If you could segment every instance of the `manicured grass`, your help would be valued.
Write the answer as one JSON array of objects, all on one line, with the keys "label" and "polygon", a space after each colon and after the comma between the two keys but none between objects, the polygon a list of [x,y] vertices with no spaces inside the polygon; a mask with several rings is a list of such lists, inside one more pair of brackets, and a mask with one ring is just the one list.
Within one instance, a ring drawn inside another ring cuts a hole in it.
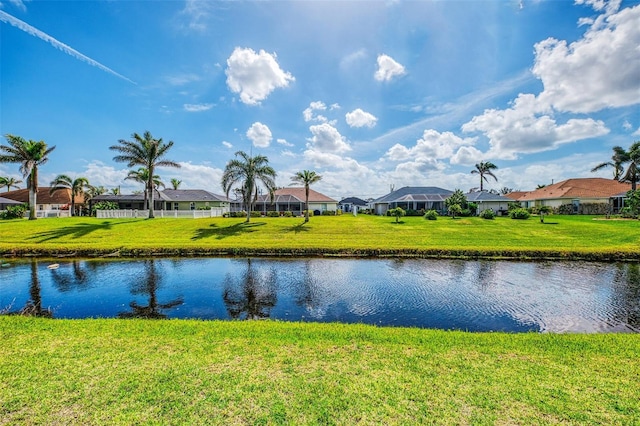
[{"label": "manicured grass", "polygon": [[362,325],[283,323],[268,321],[224,322],[125,320],[55,320],[0,316],[0,424],[460,424],[587,424],[628,425],[640,423],[640,335],[626,334],[572,335],[536,334],[471,333],[397,328],[379,328]]},{"label": "manicured grass", "polygon": [[443,217],[434,222],[418,217],[406,217],[397,225],[394,218],[362,215],[343,215],[336,217],[314,217],[307,225],[299,218],[255,218],[247,225],[240,219],[115,219],[77,218],[0,221],[0,255],[56,254],[101,255],[118,251],[120,255],[261,254],[294,255],[399,255],[515,257],[543,256],[560,258],[617,259],[640,258],[640,220],[608,220],[586,216],[549,216],[543,225],[535,216],[528,220],[466,218],[454,219]]}]

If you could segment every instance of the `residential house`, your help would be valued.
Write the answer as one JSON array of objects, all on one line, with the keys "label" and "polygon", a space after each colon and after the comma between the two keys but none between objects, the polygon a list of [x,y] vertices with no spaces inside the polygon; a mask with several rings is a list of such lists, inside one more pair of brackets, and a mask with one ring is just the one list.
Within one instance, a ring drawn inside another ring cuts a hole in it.
[{"label": "residential house", "polygon": [[403,187],[373,201],[369,204],[377,215],[385,215],[389,209],[400,207],[406,210],[435,210],[442,214],[446,214],[445,200],[454,193],[452,191],[436,187]]},{"label": "residential house", "polygon": [[574,178],[546,186],[524,194],[515,199],[525,208],[547,206],[555,209],[567,204],[572,207],[565,207],[570,213],[579,214],[595,214],[616,213],[622,206],[622,195],[632,188],[630,184],[618,182],[617,180],[601,178]]},{"label": "residential house", "polygon": [[11,206],[19,205],[23,204],[21,202],[13,200],[6,198],[0,197],[0,210],[3,210]]},{"label": "residential house", "polygon": [[[68,216],[71,203],[71,189],[60,189],[50,194],[51,187],[39,187],[36,196],[36,212],[38,217],[55,216]],[[29,204],[29,189],[19,189],[2,193],[2,197],[25,204]],[[85,204],[85,198],[81,195],[75,195],[75,202],[76,208],[79,209]]]},{"label": "residential house", "polygon": [[[203,190],[165,189],[161,191],[155,191],[154,196],[154,209],[167,211],[172,210],[177,210],[181,211],[196,210],[215,208],[219,208],[228,213],[231,201],[227,197],[219,195]],[[121,194],[117,195],[103,194],[95,197],[90,201],[93,206],[96,202],[106,201],[118,203],[118,208],[124,210],[144,210],[144,194]]]},{"label": "residential house", "polygon": [[358,211],[362,209],[367,209],[367,201],[361,199],[356,197],[349,197],[341,200],[338,204],[338,208],[345,212],[345,213],[349,212]]},{"label": "residential house", "polygon": [[468,202],[472,202],[478,205],[477,212],[478,214],[487,209],[493,210],[498,215],[502,215],[508,213],[508,204],[514,200],[502,195],[486,191],[475,191],[465,194]]},{"label": "residential house", "polygon": [[[277,189],[274,193],[273,199],[267,194],[260,194],[255,205],[255,210],[265,213],[270,211],[283,212],[289,211],[296,215],[301,215],[305,208],[305,187],[288,187]],[[338,210],[338,202],[335,200],[323,194],[312,189],[309,189],[309,210],[315,214],[319,215],[326,211],[330,211],[334,212]],[[241,202],[236,201],[232,210],[237,211],[243,211],[244,207]]]}]

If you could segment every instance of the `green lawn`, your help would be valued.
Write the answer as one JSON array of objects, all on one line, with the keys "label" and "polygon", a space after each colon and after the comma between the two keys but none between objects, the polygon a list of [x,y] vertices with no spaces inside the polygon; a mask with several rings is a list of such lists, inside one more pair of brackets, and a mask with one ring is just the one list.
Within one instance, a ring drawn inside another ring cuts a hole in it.
[{"label": "green lawn", "polygon": [[473,333],[397,328],[379,328],[362,325],[284,323],[269,321],[226,322],[123,320],[54,320],[0,316],[0,424],[407,424],[510,424],[625,425],[640,424],[640,335],[624,334],[581,335]]},{"label": "green lawn", "polygon": [[598,259],[640,258],[640,220],[608,220],[586,216],[548,216],[543,225],[535,216],[528,220],[464,218],[455,220],[444,216],[435,221],[429,221],[419,217],[406,217],[397,225],[394,218],[362,215],[343,215],[336,217],[313,217],[307,225],[299,218],[255,218],[248,224],[244,224],[242,219],[119,219],[71,218],[6,221],[0,221],[0,255],[38,254],[43,255],[73,254],[80,255],[101,255],[112,253],[145,255],[152,254],[182,255],[197,254],[268,254],[319,255],[323,254],[372,255],[418,254],[422,255],[522,257],[532,256],[567,257],[580,257]]}]

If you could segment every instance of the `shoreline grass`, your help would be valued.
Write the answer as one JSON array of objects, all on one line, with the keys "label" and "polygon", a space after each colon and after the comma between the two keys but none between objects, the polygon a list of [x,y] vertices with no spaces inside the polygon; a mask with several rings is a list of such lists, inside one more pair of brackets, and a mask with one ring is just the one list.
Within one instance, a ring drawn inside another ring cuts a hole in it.
[{"label": "shoreline grass", "polygon": [[448,424],[638,424],[640,420],[640,334],[533,334],[477,333],[335,324],[285,323],[271,321],[111,320],[53,320],[19,317],[0,317],[0,424]]},{"label": "shoreline grass", "polygon": [[465,218],[455,220],[444,217],[432,222],[419,217],[405,217],[399,225],[390,217],[341,215],[336,217],[315,217],[305,225],[300,218],[254,218],[248,225],[241,219],[214,218],[206,219],[100,219],[84,217],[37,220],[0,221],[0,256],[9,257],[36,256],[42,257],[167,256],[274,256],[437,257],[519,259],[573,259],[611,261],[620,260],[640,260],[640,221],[597,220],[591,216],[551,216],[544,225],[534,218],[528,220]]}]

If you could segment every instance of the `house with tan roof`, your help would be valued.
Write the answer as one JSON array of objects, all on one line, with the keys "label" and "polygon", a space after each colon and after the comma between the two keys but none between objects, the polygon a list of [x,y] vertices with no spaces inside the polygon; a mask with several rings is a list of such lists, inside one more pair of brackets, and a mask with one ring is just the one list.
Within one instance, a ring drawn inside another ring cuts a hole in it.
[{"label": "house with tan roof", "polygon": [[[57,216],[68,216],[69,210],[71,203],[71,189],[60,189],[50,194],[51,187],[39,187],[37,191],[36,204],[36,213],[38,217]],[[29,189],[19,189],[2,193],[2,197],[22,203],[29,204]],[[85,203],[83,195],[75,195],[75,204],[77,209]]]},{"label": "house with tan roof", "polygon": [[[615,213],[622,207],[621,202],[625,193],[631,189],[631,184],[618,182],[617,180],[601,178],[573,178],[537,189],[533,191],[527,192],[515,199],[525,208],[547,206],[556,209],[564,205],[571,205],[570,212],[577,214],[603,214],[608,212]],[[515,194],[507,194],[508,198],[513,198]]]},{"label": "house with tan roof", "polygon": [[[289,187],[277,189],[274,193],[273,199],[267,194],[260,194],[255,205],[255,209],[264,213],[271,211],[282,212],[290,211],[295,215],[301,215],[305,208],[305,187]],[[338,201],[312,189],[309,189],[309,210],[318,215],[326,211],[334,212],[338,210]],[[241,203],[236,203],[234,211],[239,211],[243,210]]]}]

